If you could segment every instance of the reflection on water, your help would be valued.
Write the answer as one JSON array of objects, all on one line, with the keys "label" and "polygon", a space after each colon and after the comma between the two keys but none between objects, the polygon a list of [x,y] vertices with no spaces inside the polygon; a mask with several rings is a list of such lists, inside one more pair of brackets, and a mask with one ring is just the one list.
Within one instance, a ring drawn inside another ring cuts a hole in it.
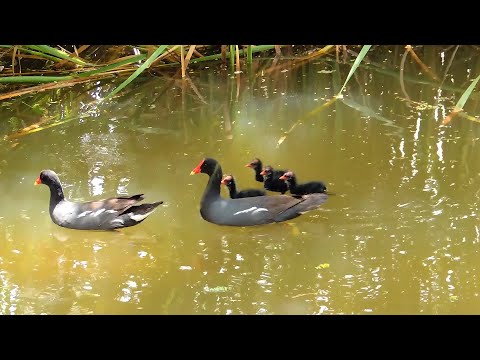
[{"label": "reflection on water", "polygon": [[[0,150],[1,187],[4,205],[0,209],[0,314],[331,314],[478,313],[480,226],[478,220],[479,178],[478,124],[459,116],[446,126],[441,123],[471,79],[480,73],[480,65],[465,53],[459,62],[453,62],[442,90],[418,74],[415,62],[405,66],[405,90],[414,102],[406,102],[398,81],[398,66],[402,55],[387,52],[384,59],[371,57],[369,65],[359,69],[346,87],[345,99],[319,111],[315,111],[339,89],[350,67],[326,59],[297,64],[281,59],[273,68],[270,60],[256,61],[250,70],[236,76],[216,66],[191,73],[186,81],[172,76],[139,79],[120,96],[105,104],[93,102],[113,89],[115,83],[97,83],[69,89],[60,89],[6,102],[0,105],[0,132],[8,136]],[[270,165],[294,170],[302,180],[324,180],[333,194],[321,208],[286,223],[248,228],[220,227],[200,219],[199,203],[208,178],[188,176],[204,155],[218,159],[226,173],[234,174],[240,188],[259,188],[252,171],[243,166],[257,156]],[[48,212],[49,190],[31,185],[42,169],[54,169],[59,175],[69,199],[80,201],[144,192],[147,201],[164,200],[164,205],[138,226],[115,232],[90,232],[60,228],[51,222]],[[40,104],[53,119],[50,127],[27,135],[15,133],[33,122],[28,105]],[[447,65],[439,51],[438,58],[431,57],[432,68],[442,75]],[[466,112],[478,114],[478,104],[467,101]]]}]

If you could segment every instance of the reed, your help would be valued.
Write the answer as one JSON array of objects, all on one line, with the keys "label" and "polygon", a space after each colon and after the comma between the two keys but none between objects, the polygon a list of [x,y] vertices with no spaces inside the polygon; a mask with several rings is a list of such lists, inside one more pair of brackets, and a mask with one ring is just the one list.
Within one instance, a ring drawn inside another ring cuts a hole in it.
[{"label": "reed", "polygon": [[[7,84],[6,91],[0,95],[2,100],[51,88],[59,88],[81,82],[91,81],[116,76],[127,76],[127,79],[108,95],[105,99],[111,98],[144,73],[147,68],[154,68],[158,71],[165,67],[165,71],[172,67],[180,67],[183,79],[185,79],[187,68],[193,64],[219,60],[223,57],[230,59],[232,71],[240,72],[241,66],[240,55],[245,53],[245,49],[239,50],[238,45],[230,45],[228,52],[226,46],[222,46],[223,53],[213,46],[205,45],[163,45],[159,46],[127,45],[102,46],[88,45],[72,46],[73,50],[67,50],[68,46],[30,45],[0,45],[0,62],[1,66],[0,84]],[[252,63],[254,53],[267,52],[275,48],[275,45],[247,45],[247,63]]]}]

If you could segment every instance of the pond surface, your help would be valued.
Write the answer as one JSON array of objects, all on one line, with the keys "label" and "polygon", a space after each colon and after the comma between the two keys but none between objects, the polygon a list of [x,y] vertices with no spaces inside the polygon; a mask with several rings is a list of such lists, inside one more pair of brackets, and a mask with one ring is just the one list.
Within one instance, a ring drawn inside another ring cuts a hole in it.
[{"label": "pond surface", "polygon": [[[472,50],[459,51],[448,70],[442,89],[412,61],[405,63],[404,92],[398,77],[403,48],[388,51],[373,50],[369,62],[357,70],[345,89],[344,99],[323,106],[340,89],[352,64],[337,64],[333,56],[304,62],[256,60],[252,67],[237,76],[215,64],[203,69],[192,69],[185,81],[174,74],[138,79],[117,97],[100,105],[96,100],[105,97],[119,82],[99,82],[0,102],[0,134],[5,138],[0,149],[0,314],[480,314],[480,227],[478,206],[480,190],[480,124],[460,115],[447,124],[442,123],[472,79],[480,73],[478,55]],[[219,160],[225,172],[235,175],[239,188],[259,188],[252,170],[243,166],[256,156],[275,167],[295,170],[300,182],[323,179],[333,193],[322,207],[285,223],[243,228],[217,226],[200,218],[199,204],[209,176],[188,174],[206,155]],[[78,201],[144,193],[147,201],[165,201],[143,224],[116,232],[78,231],[53,225],[48,212],[49,192],[47,186],[32,186],[42,168],[57,171],[68,199]],[[453,49],[443,52],[434,47],[423,49],[422,59],[442,80]],[[471,116],[479,113],[478,94],[473,94],[464,110]],[[17,132],[36,123],[39,131]]]}]

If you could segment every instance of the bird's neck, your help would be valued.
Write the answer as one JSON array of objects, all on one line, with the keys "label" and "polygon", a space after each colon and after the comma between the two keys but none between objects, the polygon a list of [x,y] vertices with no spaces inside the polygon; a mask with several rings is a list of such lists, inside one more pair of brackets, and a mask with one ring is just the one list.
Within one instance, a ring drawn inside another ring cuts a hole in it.
[{"label": "bird's neck", "polygon": [[267,184],[271,184],[273,181],[273,174],[269,174],[265,176],[264,177],[264,183]]},{"label": "bird's neck", "polygon": [[293,176],[288,180],[288,185],[290,190],[295,190],[297,187],[297,183],[296,178],[297,177]]},{"label": "bird's neck", "polygon": [[50,212],[52,212],[56,205],[61,201],[65,199],[63,190],[61,185],[59,184],[53,184],[49,186],[50,190]]},{"label": "bird's neck", "polygon": [[230,196],[232,199],[236,197],[237,192],[236,187],[236,185],[234,181],[232,181],[229,186],[229,190]]},{"label": "bird's neck", "polygon": [[220,197],[220,186],[222,178],[222,171],[221,167],[218,163],[214,169],[212,173],[213,174],[209,174],[209,180],[206,188],[203,195],[202,202],[206,200],[207,199],[211,199]]},{"label": "bird's neck", "polygon": [[262,165],[259,161],[259,163],[257,163],[254,169],[255,171],[257,181],[258,180],[263,180],[263,176],[260,174],[262,171]]}]

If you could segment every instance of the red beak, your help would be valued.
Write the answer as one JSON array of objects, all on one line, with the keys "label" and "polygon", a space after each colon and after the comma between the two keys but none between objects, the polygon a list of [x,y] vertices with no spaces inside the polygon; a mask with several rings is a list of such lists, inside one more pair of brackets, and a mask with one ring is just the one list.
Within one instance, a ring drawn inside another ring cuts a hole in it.
[{"label": "red beak", "polygon": [[190,175],[192,175],[197,174],[201,172],[201,167],[203,164],[204,160],[202,160],[198,165],[198,166],[191,171]]}]

